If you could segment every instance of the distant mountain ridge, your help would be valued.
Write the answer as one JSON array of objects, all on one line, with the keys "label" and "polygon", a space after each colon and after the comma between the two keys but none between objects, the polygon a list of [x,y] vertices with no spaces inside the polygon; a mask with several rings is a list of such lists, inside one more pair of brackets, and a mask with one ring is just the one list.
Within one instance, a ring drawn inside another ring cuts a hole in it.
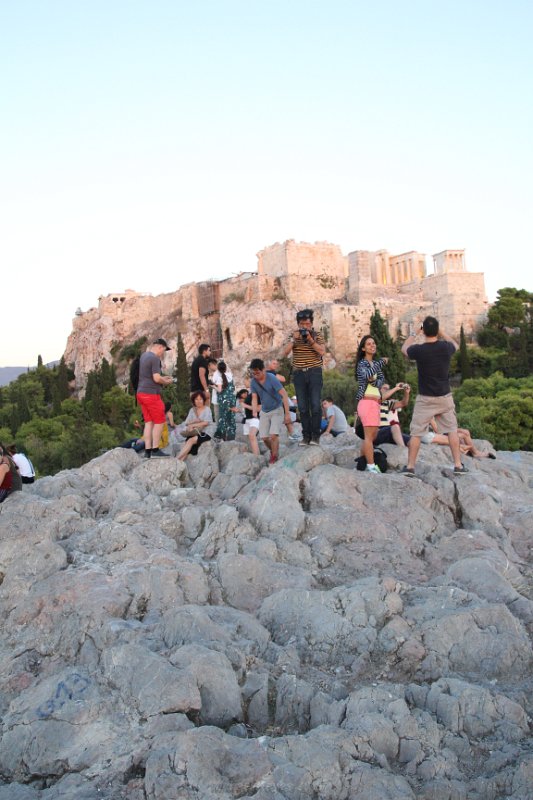
[{"label": "distant mountain ridge", "polygon": [[0,386],[5,386],[16,379],[20,375],[28,370],[27,366],[22,367],[18,366],[12,366],[8,367],[0,367]]},{"label": "distant mountain ridge", "polygon": [[[5,386],[17,379],[19,375],[28,371],[36,368],[36,364],[30,367],[26,366],[22,367],[16,366],[4,367],[0,367],[0,387]],[[46,364],[46,368],[51,368],[57,365],[60,361],[56,360]]]}]

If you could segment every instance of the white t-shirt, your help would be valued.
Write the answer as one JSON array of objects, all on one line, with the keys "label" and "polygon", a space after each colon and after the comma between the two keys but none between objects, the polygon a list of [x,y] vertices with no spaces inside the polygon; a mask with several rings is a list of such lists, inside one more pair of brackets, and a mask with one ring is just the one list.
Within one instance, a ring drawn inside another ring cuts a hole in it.
[{"label": "white t-shirt", "polygon": [[[214,384],[218,386],[222,387],[223,381],[222,375],[219,370],[216,370],[213,375],[211,379]],[[233,381],[233,376],[231,370],[227,369],[225,374],[227,379],[228,383]],[[212,394],[212,403],[218,404],[217,393],[216,389],[213,389]]]},{"label": "white t-shirt", "polygon": [[20,453],[15,453],[12,458],[19,470],[21,476],[24,477],[30,478],[35,476],[35,472],[33,466],[31,462],[24,454]]}]

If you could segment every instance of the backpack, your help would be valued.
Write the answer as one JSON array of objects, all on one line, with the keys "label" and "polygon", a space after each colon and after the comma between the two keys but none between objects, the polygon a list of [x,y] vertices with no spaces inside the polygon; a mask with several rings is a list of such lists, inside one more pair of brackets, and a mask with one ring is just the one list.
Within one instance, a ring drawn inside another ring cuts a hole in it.
[{"label": "backpack", "polygon": [[[376,447],[374,450],[374,461],[376,465],[383,474],[388,470],[388,462],[386,453],[380,448]],[[356,463],[356,469],[359,471],[364,471],[367,465],[367,461],[365,456],[359,456],[358,458],[354,459]]]},{"label": "backpack", "polygon": [[130,378],[130,382],[135,392],[136,392],[138,387],[140,374],[140,355],[137,355],[131,363],[129,376]]}]

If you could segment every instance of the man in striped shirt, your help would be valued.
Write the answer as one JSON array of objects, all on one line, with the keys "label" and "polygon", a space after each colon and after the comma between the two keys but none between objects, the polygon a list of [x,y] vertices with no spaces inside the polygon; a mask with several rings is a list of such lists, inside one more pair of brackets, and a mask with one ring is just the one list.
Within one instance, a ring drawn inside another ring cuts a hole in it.
[{"label": "man in striped shirt", "polygon": [[313,309],[304,309],[296,313],[297,330],[292,332],[282,353],[283,357],[287,357],[292,350],[293,370],[293,382],[296,392],[303,437],[300,446],[309,445],[318,445],[321,431],[321,420],[322,416],[321,401],[321,394],[323,382],[322,375],[322,358],[326,350],[323,336],[313,329]]}]

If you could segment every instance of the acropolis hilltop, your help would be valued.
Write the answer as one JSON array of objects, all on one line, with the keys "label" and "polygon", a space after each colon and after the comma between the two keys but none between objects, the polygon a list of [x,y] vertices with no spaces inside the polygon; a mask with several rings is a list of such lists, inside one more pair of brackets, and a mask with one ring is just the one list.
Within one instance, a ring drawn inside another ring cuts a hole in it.
[{"label": "acropolis hilltop", "polygon": [[[74,364],[78,386],[83,386],[86,374],[105,357],[112,361],[112,351],[143,336],[150,340],[162,336],[175,345],[178,332],[182,335],[188,358],[192,360],[199,342],[210,342],[216,356],[223,356],[238,374],[251,357],[277,355],[288,333],[294,326],[295,310],[311,306],[315,312],[315,328],[323,331],[328,347],[326,366],[332,366],[353,357],[360,337],[366,332],[375,304],[387,322],[391,335],[406,334],[414,318],[430,314],[436,316],[447,333],[458,336],[461,325],[469,339],[486,317],[487,307],[483,273],[467,272],[464,250],[445,250],[433,255],[433,272],[428,275],[426,255],[415,251],[394,255],[385,251],[356,250],[345,256],[338,245],[325,242],[307,243],[288,240],[266,247],[257,254],[257,269],[222,280],[185,284],[174,292],[155,296],[130,290],[100,297],[98,307],[76,315],[65,353],[66,362]],[[167,353],[168,367],[176,353]]]}]

